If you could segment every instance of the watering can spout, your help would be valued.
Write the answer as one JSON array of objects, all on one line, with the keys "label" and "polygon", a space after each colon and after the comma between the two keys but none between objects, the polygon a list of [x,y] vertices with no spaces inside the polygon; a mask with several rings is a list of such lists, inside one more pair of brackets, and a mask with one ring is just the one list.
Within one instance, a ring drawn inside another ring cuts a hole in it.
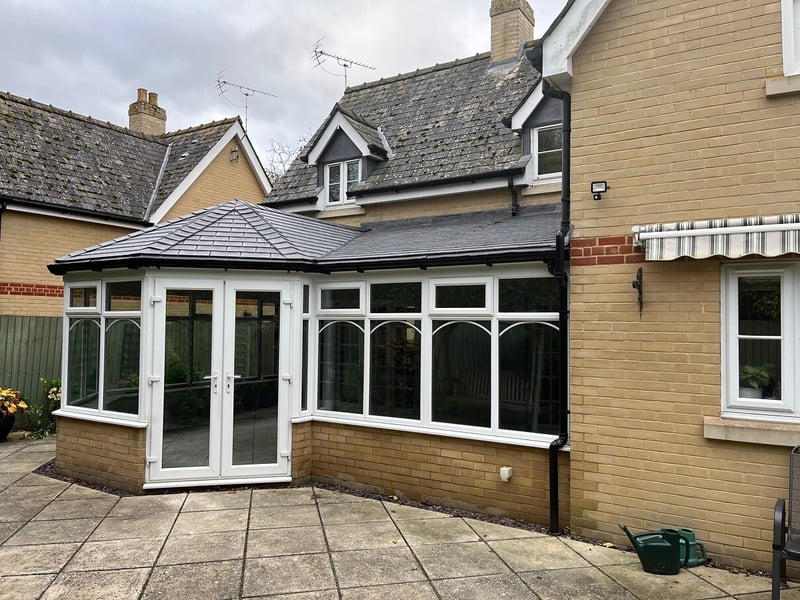
[{"label": "watering can spout", "polygon": [[680,533],[676,530],[664,529],[659,532],[646,532],[634,534],[624,525],[619,524],[620,528],[625,532],[638,556],[644,570],[651,573],[673,575],[679,573],[681,565],[681,554]]}]

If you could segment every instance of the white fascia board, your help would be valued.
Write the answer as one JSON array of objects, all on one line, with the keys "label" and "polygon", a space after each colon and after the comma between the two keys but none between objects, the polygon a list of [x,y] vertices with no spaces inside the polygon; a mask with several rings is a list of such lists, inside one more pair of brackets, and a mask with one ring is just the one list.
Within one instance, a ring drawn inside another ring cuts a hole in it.
[{"label": "white fascia board", "polygon": [[57,209],[41,208],[31,206],[14,204],[10,200],[5,209],[10,212],[17,212],[62,219],[66,219],[88,223],[105,225],[123,228],[131,230],[142,230],[150,227],[129,221],[121,220],[117,220],[110,216],[106,218],[68,212],[66,209],[63,211]]},{"label": "white fascia board", "polygon": [[542,76],[561,89],[569,91],[571,87],[572,71],[572,57],[592,28],[612,0],[576,0],[557,25],[544,40]]},{"label": "white fascia board", "polygon": [[364,197],[357,197],[357,204],[362,205],[367,205],[426,198],[482,191],[509,187],[507,178],[496,178],[476,182],[415,188],[403,191],[372,194]]},{"label": "white fascia board", "polygon": [[372,156],[366,141],[355,129],[348,120],[341,112],[337,112],[330,121],[322,134],[308,155],[308,165],[316,166],[320,157],[330,141],[338,130],[342,130],[358,149],[362,156]]},{"label": "white fascia board", "polygon": [[519,131],[523,129],[524,124],[533,113],[543,99],[542,82],[540,81],[532,91],[528,97],[518,109],[514,113],[511,118],[511,127],[512,131]]},{"label": "white fascia board", "polygon": [[244,133],[240,124],[236,121],[223,136],[201,160],[173,191],[156,211],[151,215],[150,220],[153,224],[158,224],[173,207],[231,140],[237,137],[241,138]]}]

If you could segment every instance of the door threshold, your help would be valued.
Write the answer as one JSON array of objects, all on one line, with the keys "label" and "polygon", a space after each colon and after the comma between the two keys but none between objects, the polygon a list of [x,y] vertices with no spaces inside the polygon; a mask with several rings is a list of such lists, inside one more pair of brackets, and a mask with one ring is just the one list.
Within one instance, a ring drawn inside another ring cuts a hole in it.
[{"label": "door threshold", "polygon": [[164,489],[175,488],[198,487],[220,487],[246,485],[280,483],[287,483],[292,481],[292,477],[283,475],[282,476],[242,478],[220,479],[185,480],[175,481],[153,482],[145,483],[142,489]]}]

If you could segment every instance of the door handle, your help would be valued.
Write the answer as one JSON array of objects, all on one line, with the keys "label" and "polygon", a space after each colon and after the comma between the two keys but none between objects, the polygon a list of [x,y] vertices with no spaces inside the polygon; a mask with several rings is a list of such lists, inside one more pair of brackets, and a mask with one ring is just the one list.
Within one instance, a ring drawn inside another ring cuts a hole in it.
[{"label": "door handle", "polygon": [[226,393],[230,393],[232,388],[233,380],[241,379],[241,375],[234,374],[229,370],[226,374]]},{"label": "door handle", "polygon": [[214,393],[218,392],[219,384],[219,375],[216,371],[211,374],[203,377],[204,380],[210,380],[211,382],[212,389]]}]

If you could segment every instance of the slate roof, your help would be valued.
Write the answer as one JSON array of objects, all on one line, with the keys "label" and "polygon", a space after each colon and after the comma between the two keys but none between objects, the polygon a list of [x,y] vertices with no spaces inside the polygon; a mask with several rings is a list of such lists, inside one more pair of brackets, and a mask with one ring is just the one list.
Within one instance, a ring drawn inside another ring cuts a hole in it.
[{"label": "slate roof", "polygon": [[8,201],[66,210],[119,219],[142,222],[161,204],[237,119],[233,118],[160,136],[148,136],[108,123],[5,93],[0,92],[0,199]]},{"label": "slate roof", "polygon": [[394,268],[539,260],[553,253],[556,232],[560,225],[561,209],[559,204],[523,208],[519,215],[512,217],[509,210],[495,211],[381,223],[360,229],[331,223],[235,200],[59,258],[48,269],[58,276],[70,271],[161,266],[196,268],[212,267],[234,269],[295,270],[310,272],[326,272],[378,268]]},{"label": "slate roof", "polygon": [[[502,122],[514,112],[540,79],[540,75],[524,55],[515,63],[490,68],[490,53],[476,56],[347,89],[337,105],[346,116],[351,115],[361,122],[380,127],[393,153],[392,157],[380,162],[365,181],[354,189],[357,195],[451,181],[464,181],[522,170],[530,157],[521,156],[521,139]],[[322,134],[329,118],[318,130],[269,195],[266,203],[282,204],[315,198],[318,192],[316,168],[302,161]]]}]

